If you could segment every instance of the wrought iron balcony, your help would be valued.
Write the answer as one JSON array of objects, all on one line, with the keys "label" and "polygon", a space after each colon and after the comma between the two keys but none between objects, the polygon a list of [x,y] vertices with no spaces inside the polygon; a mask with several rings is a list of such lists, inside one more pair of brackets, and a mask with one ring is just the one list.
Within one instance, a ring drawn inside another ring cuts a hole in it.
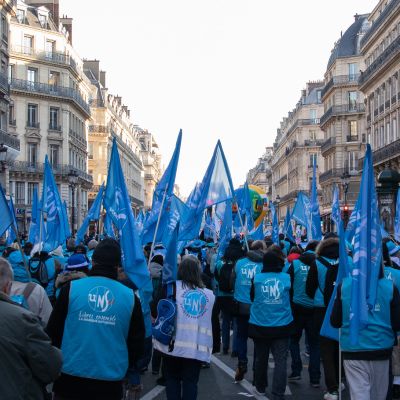
[{"label": "wrought iron balcony", "polygon": [[360,47],[362,48],[374,34],[383,23],[386,19],[400,4],[400,0],[391,0],[385,7],[381,13],[371,26],[367,31],[363,37],[360,42]]},{"label": "wrought iron balcony", "polygon": [[40,60],[70,67],[77,73],[78,73],[77,65],[74,59],[70,56],[64,53],[55,51],[39,51],[31,47],[13,45],[11,48],[11,53],[22,56],[27,57],[33,58],[37,60]]},{"label": "wrought iron balcony", "polygon": [[20,151],[20,140],[10,135],[5,131],[0,129],[0,144],[2,144],[12,148],[16,150]]},{"label": "wrought iron balcony", "polygon": [[374,164],[378,164],[382,162],[392,158],[396,156],[400,156],[400,139],[397,139],[397,140],[379,149],[373,151],[373,162]]},{"label": "wrought iron balcony", "polygon": [[11,90],[24,93],[24,94],[31,93],[41,94],[47,96],[64,98],[68,100],[73,102],[76,106],[88,116],[90,116],[90,109],[89,105],[82,97],[80,93],[76,90],[72,88],[29,81],[25,80],[17,79],[11,79]]},{"label": "wrought iron balcony", "polygon": [[321,146],[321,152],[322,154],[327,151],[333,146],[335,146],[336,142],[336,138],[334,137],[329,137]]},{"label": "wrought iron balcony", "polygon": [[26,127],[29,128],[36,129],[40,129],[40,123],[36,121],[29,121],[29,119],[26,123]]},{"label": "wrought iron balcony", "polygon": [[335,116],[351,114],[355,114],[364,113],[365,111],[365,107],[364,103],[355,103],[357,104],[352,104],[336,105],[329,108],[321,118],[320,121],[320,125],[321,127],[327,123],[329,119]]},{"label": "wrought iron balcony", "polygon": [[295,120],[293,124],[288,130],[286,134],[288,136],[297,128],[300,126],[314,125],[318,125],[320,123],[320,119],[319,118],[316,118],[312,119],[299,119]]},{"label": "wrought iron balcony", "polygon": [[89,132],[104,133],[110,133],[110,128],[108,126],[104,125],[90,125],[89,128]]},{"label": "wrought iron balcony", "polygon": [[59,125],[54,124],[50,123],[49,126],[49,128],[47,129],[54,131],[60,132],[62,131],[62,127]]},{"label": "wrought iron balcony", "polygon": [[[383,67],[400,52],[400,36],[398,36],[383,52],[364,72],[362,72],[359,80],[359,84],[362,85],[366,83],[376,73]],[[400,3],[400,0],[392,0],[392,4],[394,2]]]},{"label": "wrought iron balcony", "polygon": [[10,87],[9,88],[8,78],[5,74],[1,72],[0,75],[0,88],[5,94],[9,95]]},{"label": "wrought iron balcony", "polygon": [[304,142],[304,146],[309,147],[317,146],[321,146],[324,142],[324,140],[322,139],[319,139],[315,140],[305,140]]},{"label": "wrought iron balcony", "polygon": [[350,170],[349,168],[333,168],[319,175],[319,182],[322,183],[327,181],[330,179],[335,178],[339,178],[345,173],[349,174],[351,176],[356,176],[360,173],[354,169]]},{"label": "wrought iron balcony", "polygon": [[359,74],[350,74],[346,75],[340,75],[332,77],[324,87],[321,92],[321,98],[323,98],[329,91],[332,87],[337,86],[349,84],[353,84],[358,85]]}]

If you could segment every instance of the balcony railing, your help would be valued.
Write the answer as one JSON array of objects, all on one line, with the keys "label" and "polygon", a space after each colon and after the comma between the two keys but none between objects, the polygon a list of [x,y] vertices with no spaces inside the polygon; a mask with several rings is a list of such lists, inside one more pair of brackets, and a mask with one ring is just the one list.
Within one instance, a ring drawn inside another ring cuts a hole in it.
[{"label": "balcony railing", "polygon": [[347,75],[340,75],[332,77],[324,87],[321,92],[321,97],[324,97],[327,92],[333,87],[337,85],[354,84],[358,84],[359,74],[349,74]]},{"label": "balcony railing", "polygon": [[359,174],[359,172],[353,169],[345,168],[333,168],[319,175],[319,182],[322,183],[332,178],[339,178],[345,173],[349,174],[351,176],[355,176]]},{"label": "balcony railing", "polygon": [[20,140],[10,135],[6,132],[0,129],[0,144],[2,144],[12,148],[19,151],[20,149]]},{"label": "balcony railing", "polygon": [[76,90],[72,88],[41,83],[18,79],[11,79],[11,89],[15,91],[20,91],[26,93],[32,92],[49,96],[56,97],[61,97],[73,101],[75,105],[79,107],[86,115],[90,116],[90,109],[89,105],[82,97],[80,93]]},{"label": "balcony railing", "polygon": [[318,139],[316,140],[305,140],[304,142],[304,146],[308,147],[317,146],[321,146],[324,142],[324,140]]},{"label": "balcony railing", "polygon": [[11,47],[11,53],[29,57],[44,61],[62,65],[70,66],[77,74],[77,65],[74,59],[70,56],[64,53],[55,51],[38,51],[31,47],[28,47],[15,45]]},{"label": "balcony railing", "polygon": [[355,103],[357,104],[352,104],[336,105],[329,108],[321,118],[320,123],[321,127],[322,126],[331,118],[335,116],[341,115],[352,114],[362,113],[365,112],[365,105],[362,103]]},{"label": "balcony railing", "polygon": [[389,2],[378,17],[367,31],[363,37],[360,42],[360,47],[363,47],[372,36],[378,29],[386,19],[391,13],[394,10],[400,5],[400,0],[391,0],[393,1]]},{"label": "balcony railing", "polygon": [[49,128],[49,130],[61,132],[62,131],[62,127],[59,125],[51,124],[50,122],[49,126],[48,130]]},{"label": "balcony railing", "polygon": [[336,144],[336,138],[334,137],[329,137],[321,146],[321,153],[323,153],[327,151],[330,148]]},{"label": "balcony railing", "polygon": [[379,113],[383,113],[384,111],[384,105],[382,105],[384,104],[380,105],[379,109]]},{"label": "balcony railing", "polygon": [[[362,85],[367,81],[378,71],[391,59],[400,52],[400,36],[398,36],[383,52],[364,72],[362,72],[359,80],[359,84]],[[394,2],[400,2],[400,0],[392,0],[392,4]]]},{"label": "balcony railing", "polygon": [[[33,162],[25,161],[13,161],[9,163],[9,167],[11,172],[16,172],[39,173],[44,173],[44,163]],[[93,177],[85,172],[71,165],[65,164],[54,164],[51,166],[54,174],[62,175],[66,178],[71,171],[75,171],[80,178],[87,181],[91,183],[93,182]]]},{"label": "balcony railing", "polygon": [[9,119],[9,124],[10,126],[14,126],[15,128],[16,124],[16,119]]},{"label": "balcony railing", "polygon": [[8,77],[3,73],[1,71],[0,76],[0,89],[4,91],[7,94],[9,94],[10,89],[8,81]]},{"label": "balcony railing", "polygon": [[27,128],[40,129],[40,123],[35,121],[28,121],[27,120],[26,125]]},{"label": "balcony railing", "polygon": [[104,133],[110,133],[110,128],[108,126],[104,125],[90,125],[89,128],[89,132]]},{"label": "balcony railing", "polygon": [[317,125],[320,123],[320,119],[319,118],[316,118],[312,119],[299,119],[295,120],[293,124],[288,130],[286,134],[288,137],[297,127],[302,126],[313,125]]},{"label": "balcony railing", "polygon": [[392,105],[396,103],[397,101],[397,95],[393,95],[391,99],[391,103]]},{"label": "balcony railing", "polygon": [[400,139],[397,140],[381,148],[374,151],[373,152],[373,164],[377,164],[394,157],[395,156],[400,156]]},{"label": "balcony railing", "polygon": [[354,135],[356,136],[351,135],[347,135],[346,137],[346,141],[349,142],[358,142],[358,136]]}]

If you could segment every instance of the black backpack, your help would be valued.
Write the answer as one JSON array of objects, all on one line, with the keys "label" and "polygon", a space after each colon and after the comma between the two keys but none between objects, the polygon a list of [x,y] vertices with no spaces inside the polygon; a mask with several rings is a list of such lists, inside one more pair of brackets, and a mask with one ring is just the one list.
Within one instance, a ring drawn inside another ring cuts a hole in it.
[{"label": "black backpack", "polygon": [[38,256],[33,256],[29,261],[29,271],[31,275],[32,280],[37,283],[41,285],[45,290],[49,283],[48,271],[46,266],[45,261],[42,257]]},{"label": "black backpack", "polygon": [[216,271],[216,281],[217,279],[219,289],[224,292],[229,293],[233,293],[233,290],[231,286],[231,279],[235,263],[231,261],[225,261],[220,269]]}]

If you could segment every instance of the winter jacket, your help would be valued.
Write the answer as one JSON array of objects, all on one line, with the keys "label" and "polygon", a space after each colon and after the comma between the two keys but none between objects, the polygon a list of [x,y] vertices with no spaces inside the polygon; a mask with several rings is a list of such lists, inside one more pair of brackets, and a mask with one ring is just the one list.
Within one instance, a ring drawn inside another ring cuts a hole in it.
[{"label": "winter jacket", "polygon": [[55,282],[55,286],[57,293],[57,295],[62,286],[71,281],[87,277],[87,276],[84,272],[78,271],[67,271],[63,273],[58,275]]},{"label": "winter jacket", "polygon": [[[24,260],[20,251],[16,250],[12,252],[9,254],[8,259],[13,269],[14,275],[14,279],[15,281],[24,282],[29,282],[30,278],[24,263]],[[29,258],[25,256],[24,256],[27,267],[28,265]]]},{"label": "winter jacket", "polygon": [[59,374],[62,364],[62,358],[61,351],[52,346],[49,338],[44,331],[38,317],[29,311],[11,301],[9,297],[0,291],[0,377],[0,399],[5,400],[39,400],[44,399],[44,387],[55,380]]}]

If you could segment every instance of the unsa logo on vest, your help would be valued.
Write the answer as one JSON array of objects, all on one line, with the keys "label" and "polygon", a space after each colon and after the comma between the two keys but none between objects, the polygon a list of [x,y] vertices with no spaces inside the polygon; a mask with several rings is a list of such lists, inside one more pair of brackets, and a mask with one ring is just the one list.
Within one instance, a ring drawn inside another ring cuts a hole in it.
[{"label": "unsa logo on vest", "polygon": [[184,293],[183,298],[182,308],[185,314],[190,317],[194,318],[198,318],[202,316],[207,310],[207,304],[208,300],[206,296],[203,292],[195,290],[191,290]]},{"label": "unsa logo on vest", "polygon": [[111,308],[114,303],[115,299],[113,294],[109,288],[102,286],[97,286],[89,291],[88,296],[88,303],[90,308],[94,311],[103,313],[111,309]]},{"label": "unsa logo on vest", "polygon": [[261,291],[264,297],[266,303],[281,303],[282,301],[281,296],[284,290],[284,286],[281,280],[274,278],[273,279],[269,279],[264,282],[261,286]]}]

